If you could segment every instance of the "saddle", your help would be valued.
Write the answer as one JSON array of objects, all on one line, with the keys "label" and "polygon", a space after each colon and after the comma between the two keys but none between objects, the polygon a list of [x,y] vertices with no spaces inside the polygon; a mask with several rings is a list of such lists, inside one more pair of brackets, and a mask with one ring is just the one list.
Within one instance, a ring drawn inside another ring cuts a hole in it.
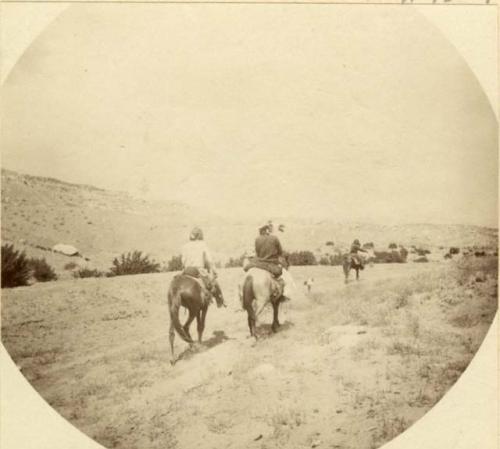
[{"label": "saddle", "polygon": [[356,255],[350,254],[350,258],[351,264],[353,268],[357,268],[361,270],[365,269],[364,268],[364,264],[361,260],[356,257]]},{"label": "saddle", "polygon": [[244,268],[245,273],[252,268],[258,268],[267,271],[275,278],[279,278],[282,274],[282,266],[279,264],[261,260],[256,258],[250,259],[248,264]]},{"label": "saddle", "polygon": [[193,267],[186,267],[181,274],[192,278],[199,284],[206,300],[210,303],[212,302],[212,294],[213,284],[209,276],[202,274],[199,268]]}]

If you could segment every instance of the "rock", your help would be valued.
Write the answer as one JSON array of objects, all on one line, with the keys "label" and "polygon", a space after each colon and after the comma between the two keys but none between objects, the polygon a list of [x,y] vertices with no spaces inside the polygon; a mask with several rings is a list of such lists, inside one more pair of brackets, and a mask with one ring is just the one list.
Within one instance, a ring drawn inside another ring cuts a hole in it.
[{"label": "rock", "polygon": [[485,282],[486,280],[486,276],[484,272],[480,271],[479,271],[475,273],[474,277],[474,281],[477,282]]},{"label": "rock", "polygon": [[54,245],[52,249],[53,251],[59,253],[69,256],[74,256],[79,255],[79,253],[78,249],[71,245],[69,245],[60,243],[55,245]]}]

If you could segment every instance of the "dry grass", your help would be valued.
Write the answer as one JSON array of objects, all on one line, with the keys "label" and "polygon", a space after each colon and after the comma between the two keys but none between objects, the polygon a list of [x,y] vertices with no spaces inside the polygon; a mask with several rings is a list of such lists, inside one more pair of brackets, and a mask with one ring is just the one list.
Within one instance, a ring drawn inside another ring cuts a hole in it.
[{"label": "dry grass", "polygon": [[[35,302],[30,288],[10,290],[3,299],[2,318],[4,344],[23,372],[48,402],[80,429],[107,447],[134,449],[205,447],[257,447],[271,449],[288,447],[338,447],[375,448],[402,432],[437,402],[465,370],[484,337],[496,310],[496,264],[485,258],[468,267],[459,263],[379,266],[364,271],[361,282],[344,285],[341,270],[328,267],[292,268],[298,285],[312,275],[316,281],[312,294],[293,301],[282,313],[282,331],[255,344],[249,339],[245,313],[240,311],[236,287],[240,270],[220,270],[220,281],[229,305],[227,309],[209,308],[203,349],[186,355],[173,369],[168,362],[168,323],[165,292],[172,274],[165,274],[67,281],[39,286]],[[478,271],[486,273],[484,283],[467,278]],[[186,350],[186,344],[176,339],[178,354]],[[217,339],[214,334],[223,330],[229,339]],[[261,321],[268,326],[271,311],[267,311]]]}]

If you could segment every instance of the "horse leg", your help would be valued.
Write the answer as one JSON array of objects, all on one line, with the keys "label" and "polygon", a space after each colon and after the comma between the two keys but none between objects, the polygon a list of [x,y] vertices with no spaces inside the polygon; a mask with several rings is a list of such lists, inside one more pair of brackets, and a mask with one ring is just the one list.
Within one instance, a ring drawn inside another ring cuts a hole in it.
[{"label": "horse leg", "polygon": [[276,333],[280,325],[278,318],[279,306],[279,300],[276,301],[272,303],[273,309],[273,316],[272,331]]},{"label": "horse leg", "polygon": [[204,330],[207,311],[207,307],[204,307],[201,311],[201,315],[200,317],[200,312],[197,316],[197,324],[198,338],[198,342],[201,343],[202,341],[202,335]]},{"label": "horse leg", "polygon": [[187,335],[191,338],[190,331],[189,333],[189,328],[196,315],[189,309],[189,315],[187,320],[183,327],[184,330]]},{"label": "horse leg", "polygon": [[356,268],[356,280],[359,280],[359,268]]},{"label": "horse leg", "polygon": [[169,337],[171,352],[171,357],[170,362],[173,366],[175,362],[174,347],[175,331],[174,326],[171,322],[169,330]]}]

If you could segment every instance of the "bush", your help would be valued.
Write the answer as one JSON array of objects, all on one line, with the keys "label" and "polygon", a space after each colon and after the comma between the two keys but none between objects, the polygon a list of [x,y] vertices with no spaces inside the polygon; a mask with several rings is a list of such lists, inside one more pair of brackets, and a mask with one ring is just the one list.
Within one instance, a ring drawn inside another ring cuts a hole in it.
[{"label": "bush", "polygon": [[326,246],[334,246],[334,242],[332,241],[327,241],[326,244]]},{"label": "bush", "polygon": [[423,257],[418,257],[418,258],[414,260],[414,262],[419,263],[425,263],[429,262],[428,258],[425,256],[421,256]]},{"label": "bush", "polygon": [[24,252],[20,252],[14,249],[13,245],[4,244],[1,248],[1,288],[7,287],[8,288],[27,285],[30,277],[30,269],[28,260]]},{"label": "bush", "polygon": [[178,256],[174,256],[168,261],[166,271],[179,271],[183,269],[182,258],[180,255],[176,255]]},{"label": "bush", "polygon": [[147,273],[155,273],[160,272],[160,265],[154,261],[149,259],[149,256],[145,255],[143,256],[141,251],[137,251],[130,252],[126,254],[122,254],[119,259],[115,258],[113,261],[113,266],[110,270],[110,273],[117,276],[122,275],[127,275]]},{"label": "bush", "polygon": [[105,273],[96,269],[82,268],[77,271],[73,272],[73,277],[78,278],[102,277],[106,274]]},{"label": "bush", "polygon": [[291,265],[317,265],[316,259],[314,255],[311,251],[295,251],[297,252],[292,252],[288,254],[288,263]]},{"label": "bush", "polygon": [[374,263],[402,263],[406,262],[406,258],[402,256],[401,252],[395,251],[376,251],[374,252],[375,256]]},{"label": "bush", "polygon": [[44,258],[31,258],[28,260],[28,264],[32,272],[32,274],[35,279],[40,282],[45,282],[50,281],[57,280],[57,276],[54,270],[47,262]]},{"label": "bush", "polygon": [[244,255],[243,255],[238,258],[233,258],[231,257],[225,265],[226,268],[241,267],[243,266],[243,264],[245,257]]},{"label": "bush", "polygon": [[398,247],[396,243],[390,243],[388,247],[390,249],[394,249],[394,250],[398,248]]},{"label": "bush", "polygon": [[328,256],[321,256],[319,261],[319,265],[331,265],[330,261],[330,257]]},{"label": "bush", "polygon": [[422,256],[426,256],[426,255],[431,253],[431,251],[429,250],[418,248],[416,248],[415,252],[416,250],[417,255]]},{"label": "bush", "polygon": [[373,242],[367,242],[362,245],[362,248],[366,250],[372,249],[373,251],[374,247],[375,247]]},{"label": "bush", "polygon": [[449,250],[449,254],[454,255],[456,255],[460,253],[460,248],[456,247],[451,247]]},{"label": "bush", "polygon": [[68,262],[68,263],[64,265],[64,269],[67,270],[73,270],[79,266],[74,262]]},{"label": "bush", "polygon": [[324,255],[320,257],[319,264],[322,265],[339,266],[343,265],[343,256],[340,254],[336,254],[334,255]]}]

